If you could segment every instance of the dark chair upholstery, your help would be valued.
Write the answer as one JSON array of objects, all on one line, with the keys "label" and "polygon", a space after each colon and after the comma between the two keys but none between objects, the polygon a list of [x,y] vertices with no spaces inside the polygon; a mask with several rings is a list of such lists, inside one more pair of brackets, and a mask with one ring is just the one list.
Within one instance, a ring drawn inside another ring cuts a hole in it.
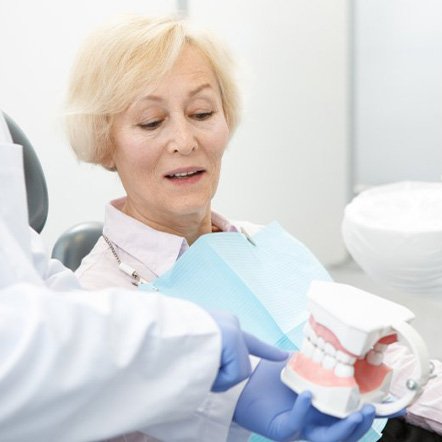
[{"label": "dark chair upholstery", "polygon": [[52,251],[52,257],[59,260],[67,267],[74,271],[78,268],[84,256],[89,253],[101,235],[102,234],[103,224],[98,222],[85,222],[73,226],[61,235],[55,244]]},{"label": "dark chair upholstery", "polygon": [[413,425],[405,421],[401,418],[396,418],[392,419],[389,419],[386,426],[382,432],[382,436],[379,442],[442,442],[442,436],[435,433]]},{"label": "dark chair upholstery", "polygon": [[48,193],[44,174],[41,165],[32,145],[24,133],[11,117],[3,112],[11,136],[14,143],[23,146],[23,151],[24,173],[25,177],[28,209],[29,223],[33,229],[40,233],[45,225],[48,213]]}]

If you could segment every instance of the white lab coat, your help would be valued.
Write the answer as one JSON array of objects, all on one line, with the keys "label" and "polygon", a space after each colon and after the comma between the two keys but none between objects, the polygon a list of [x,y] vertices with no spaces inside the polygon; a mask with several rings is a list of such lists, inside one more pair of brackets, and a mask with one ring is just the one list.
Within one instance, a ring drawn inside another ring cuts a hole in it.
[{"label": "white lab coat", "polygon": [[[37,235],[28,228],[20,147],[1,142],[0,147],[0,441],[92,441],[143,428],[162,439],[168,440],[166,428],[185,420],[187,426],[191,425],[193,413],[206,396],[216,376],[220,357],[220,337],[217,326],[208,314],[194,304],[161,296],[115,290],[88,292],[79,290],[75,277],[58,263],[48,259],[42,248]],[[210,422],[196,419],[202,434],[209,434]]]}]

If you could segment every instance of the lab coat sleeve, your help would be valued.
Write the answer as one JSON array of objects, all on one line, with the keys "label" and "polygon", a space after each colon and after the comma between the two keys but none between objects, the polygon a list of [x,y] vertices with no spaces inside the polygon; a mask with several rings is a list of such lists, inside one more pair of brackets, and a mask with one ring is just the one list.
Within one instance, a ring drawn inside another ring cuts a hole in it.
[{"label": "lab coat sleeve", "polygon": [[240,442],[247,442],[250,436],[250,432],[233,423],[232,419],[236,404],[245,382],[244,382],[223,393],[210,393],[191,417],[180,421],[176,421],[173,425],[164,425],[164,424],[149,428],[143,431],[156,438],[170,442],[183,442],[200,441],[223,442],[229,441]]},{"label": "lab coat sleeve", "polygon": [[[434,368],[434,377],[430,379],[424,388],[422,393],[411,406],[408,407],[405,418],[408,422],[439,434],[442,434],[442,362],[433,359]],[[407,390],[406,385],[407,379],[411,378],[414,370],[415,360],[412,354],[407,347],[398,343],[389,346],[385,354],[384,362],[389,366],[394,369],[391,390],[392,393],[397,396],[403,396]]]},{"label": "lab coat sleeve", "polygon": [[215,378],[219,363],[220,339],[217,327],[210,316],[193,304],[160,296],[110,290],[99,292],[72,291],[58,294],[43,287],[27,284],[17,284],[0,290],[0,334],[2,344],[0,350],[0,440],[88,441],[101,439],[133,430],[185,419],[193,413],[206,396]]},{"label": "lab coat sleeve", "polygon": [[[250,439],[251,432],[241,427],[232,421],[237,401],[247,381],[246,380],[225,392],[221,393],[210,393],[205,399],[190,419],[185,419],[168,426],[160,425],[156,427],[151,427],[147,432],[152,436],[171,442],[209,441],[214,442],[246,442]],[[255,369],[259,363],[260,359],[254,356],[250,356],[251,367]]]},{"label": "lab coat sleeve", "polygon": [[41,277],[46,287],[56,290],[68,290],[79,289],[80,285],[78,279],[71,270],[67,268],[58,260],[49,258],[47,251],[39,235],[31,228],[29,228],[30,234],[30,243],[32,259],[34,267]]}]

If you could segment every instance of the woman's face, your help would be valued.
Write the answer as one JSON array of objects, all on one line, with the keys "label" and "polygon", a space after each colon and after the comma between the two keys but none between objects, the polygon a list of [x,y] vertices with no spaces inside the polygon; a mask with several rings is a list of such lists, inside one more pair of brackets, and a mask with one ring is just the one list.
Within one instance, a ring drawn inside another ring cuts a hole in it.
[{"label": "woman's face", "polygon": [[224,115],[219,87],[215,75],[205,58],[193,47],[186,47],[171,70],[158,84],[136,100],[126,111],[116,116],[112,130],[114,153],[112,158],[128,196],[124,212],[156,228],[185,224],[192,221],[200,222],[210,214],[210,202],[216,191],[220,173],[221,160],[229,138],[229,129]]}]

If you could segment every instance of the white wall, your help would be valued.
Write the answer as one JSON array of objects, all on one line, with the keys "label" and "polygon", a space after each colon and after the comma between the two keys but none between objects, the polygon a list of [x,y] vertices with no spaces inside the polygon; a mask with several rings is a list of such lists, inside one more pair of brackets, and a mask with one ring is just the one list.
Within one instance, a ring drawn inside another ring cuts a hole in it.
[{"label": "white wall", "polygon": [[360,186],[379,184],[406,179],[419,180],[439,180],[442,173],[442,2],[438,0],[356,0],[355,16],[355,184]]},{"label": "white wall", "polygon": [[243,121],[225,158],[224,178],[214,204],[230,215],[266,223],[276,219],[296,236],[308,244],[325,263],[338,263],[346,256],[340,235],[340,223],[349,185],[347,140],[348,128],[348,5],[346,0],[269,0],[208,2],[204,0],[190,0],[190,17],[218,31],[234,50],[242,65],[242,84],[246,97]]},{"label": "white wall", "polygon": [[[346,256],[339,232],[339,225],[349,186],[347,141],[348,121],[348,0],[242,0],[226,0],[222,1],[190,0],[188,4],[191,18],[212,28],[229,44],[237,55],[243,68],[241,78],[247,96],[243,123],[234,138],[226,157],[222,184],[214,206],[229,216],[265,223],[277,219],[294,234],[308,244],[327,263],[336,263]],[[35,145],[46,173],[50,196],[50,214],[44,235],[50,245],[63,230],[80,221],[102,219],[103,203],[123,192],[116,177],[95,167],[78,165],[69,151],[61,131],[58,116],[67,76],[76,48],[85,34],[97,24],[119,11],[166,12],[175,8],[175,2],[162,0],[138,2],[134,1],[116,2],[102,0],[62,2],[51,0],[8,2],[7,10],[0,11],[1,55],[10,65],[0,71],[0,106],[19,122]]]}]

